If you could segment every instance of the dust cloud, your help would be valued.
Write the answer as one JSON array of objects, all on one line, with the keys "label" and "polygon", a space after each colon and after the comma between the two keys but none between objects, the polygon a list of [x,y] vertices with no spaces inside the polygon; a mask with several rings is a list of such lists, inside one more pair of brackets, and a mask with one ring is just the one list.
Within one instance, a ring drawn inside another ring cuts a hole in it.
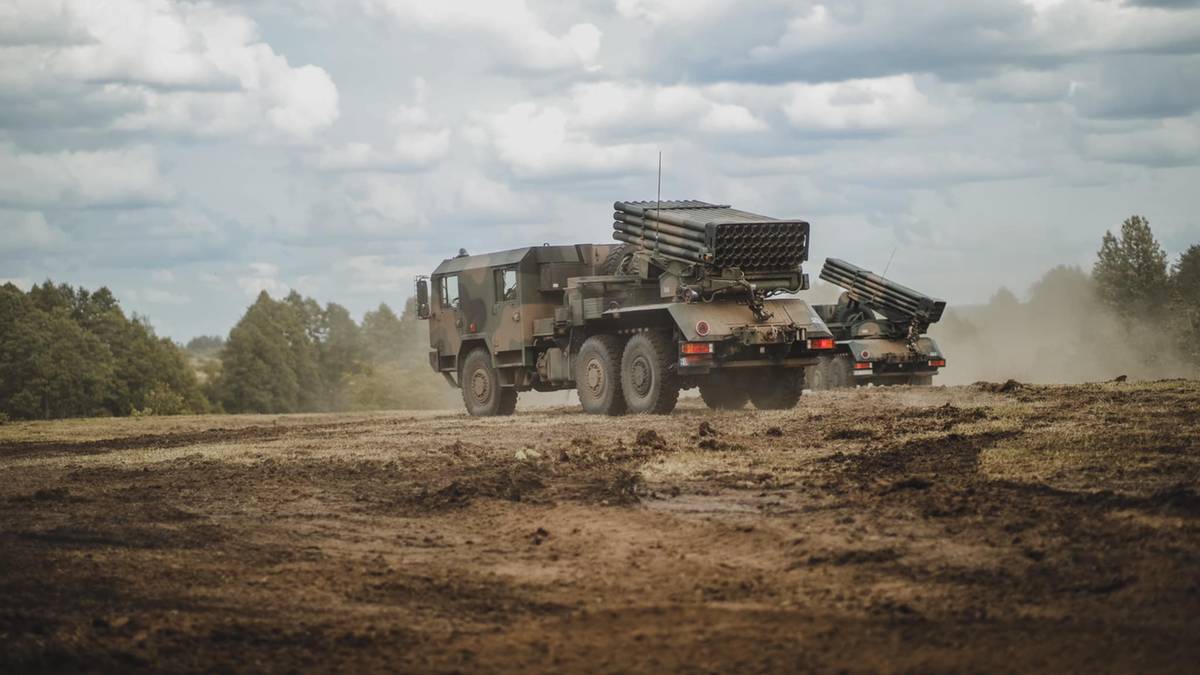
[{"label": "dust cloud", "polygon": [[1032,383],[1075,383],[1110,380],[1123,375],[1130,379],[1141,380],[1196,376],[1194,370],[1175,354],[1172,336],[1162,321],[1151,321],[1140,317],[1136,307],[1126,312],[1116,312],[1099,301],[1090,276],[1075,267],[1056,267],[1031,287],[1024,302],[1003,288],[985,306],[956,306],[950,301],[944,318],[928,330],[947,355],[947,366],[934,382],[942,385],[965,384],[981,380],[1002,381],[1009,379]]}]

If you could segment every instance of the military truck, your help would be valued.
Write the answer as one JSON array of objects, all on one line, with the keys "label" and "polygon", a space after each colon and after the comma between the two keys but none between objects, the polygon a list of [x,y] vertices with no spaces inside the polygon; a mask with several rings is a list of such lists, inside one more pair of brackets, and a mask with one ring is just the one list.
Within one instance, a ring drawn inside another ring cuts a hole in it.
[{"label": "military truck", "polygon": [[946,305],[944,301],[927,296],[848,262],[831,258],[825,261],[819,277],[844,289],[836,304],[813,306],[833,334],[837,344],[835,352],[823,355],[817,365],[809,368],[807,380],[811,389],[817,390],[867,385],[929,385],[937,371],[946,365],[945,357],[934,340],[924,334],[929,325],[940,320]]},{"label": "military truck", "polygon": [[711,408],[742,408],[750,400],[760,409],[783,409],[796,405],[804,387],[805,367],[816,364],[818,354],[835,348],[832,334],[806,301],[771,297],[809,287],[801,266],[808,256],[808,222],[779,220],[705,202],[666,202],[617,202],[612,235],[620,244],[586,244],[526,247],[481,255],[461,255],[443,261],[428,278],[417,278],[418,316],[429,321],[430,366],[461,392],[468,413],[479,416],[512,414],[519,392],[576,389],[584,411],[595,414],[670,413],[681,391],[695,387]]}]

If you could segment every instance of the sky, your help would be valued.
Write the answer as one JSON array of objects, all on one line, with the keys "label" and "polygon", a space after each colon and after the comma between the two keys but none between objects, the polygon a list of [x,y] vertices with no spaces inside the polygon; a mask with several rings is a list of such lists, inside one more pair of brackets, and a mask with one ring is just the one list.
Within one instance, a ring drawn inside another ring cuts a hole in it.
[{"label": "sky", "polygon": [[1091,267],[1103,233],[1134,213],[1145,215],[1172,258],[1200,237],[1200,0],[779,1],[691,0],[250,0],[196,3],[173,0],[0,0],[0,278],[24,287],[45,280],[113,289],[126,309],[149,317],[158,332],[181,341],[200,334],[225,334],[262,289],[278,297],[293,288],[320,301],[344,304],[357,316],[383,302],[401,308],[415,278],[463,247],[474,253],[538,244],[610,241],[612,201],[655,198],[660,151],[663,199],[701,199],[781,218],[802,218],[812,223],[812,277],[827,255],[879,270],[891,263],[888,276],[957,305],[984,302],[1002,285],[1020,293],[1057,263]]}]

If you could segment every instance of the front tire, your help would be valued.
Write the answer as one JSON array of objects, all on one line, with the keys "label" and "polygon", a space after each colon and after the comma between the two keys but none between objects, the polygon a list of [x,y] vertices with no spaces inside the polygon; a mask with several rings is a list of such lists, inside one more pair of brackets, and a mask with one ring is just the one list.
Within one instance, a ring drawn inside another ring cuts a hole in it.
[{"label": "front tire", "polygon": [[590,414],[600,414],[614,416],[624,414],[626,407],[622,392],[620,365],[623,345],[618,337],[611,335],[595,335],[585,340],[576,358],[575,381],[578,395],[584,411]]},{"label": "front tire", "polygon": [[485,349],[477,348],[469,353],[464,361],[460,376],[461,392],[467,412],[473,416],[486,416],[511,415],[515,409],[518,394],[514,389],[502,387],[497,370],[493,366],[491,357]]},{"label": "front tire", "polygon": [[805,382],[805,368],[792,368],[774,370],[765,376],[756,380],[750,391],[750,397],[757,409],[764,410],[783,410],[793,408],[800,400]]},{"label": "front tire", "polygon": [[621,362],[621,385],[628,412],[636,414],[668,414],[675,408],[679,393],[679,384],[675,369],[675,352],[669,337],[665,334],[653,332],[642,332],[631,337],[625,346]]}]

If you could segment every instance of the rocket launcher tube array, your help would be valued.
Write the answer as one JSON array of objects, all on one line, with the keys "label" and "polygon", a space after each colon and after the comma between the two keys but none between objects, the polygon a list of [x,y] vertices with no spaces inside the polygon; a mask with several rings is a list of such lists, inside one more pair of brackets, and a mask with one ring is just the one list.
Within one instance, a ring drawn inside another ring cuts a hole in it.
[{"label": "rocket launcher tube array", "polygon": [[897,313],[910,317],[920,318],[930,324],[939,321],[945,308],[945,302],[920,293],[902,285],[888,280],[865,269],[839,259],[827,258],[820,274],[820,278],[846,289],[852,299],[861,303],[876,306],[886,313]]},{"label": "rocket launcher tube array", "polygon": [[[614,203],[614,238],[675,257],[720,268],[736,267],[746,271],[795,271],[808,256],[808,224],[802,221],[780,221],[733,209],[726,205],[716,205],[692,201]],[[684,255],[671,252],[664,244],[680,250],[686,250],[698,255]],[[628,236],[638,237],[631,241]]]}]

